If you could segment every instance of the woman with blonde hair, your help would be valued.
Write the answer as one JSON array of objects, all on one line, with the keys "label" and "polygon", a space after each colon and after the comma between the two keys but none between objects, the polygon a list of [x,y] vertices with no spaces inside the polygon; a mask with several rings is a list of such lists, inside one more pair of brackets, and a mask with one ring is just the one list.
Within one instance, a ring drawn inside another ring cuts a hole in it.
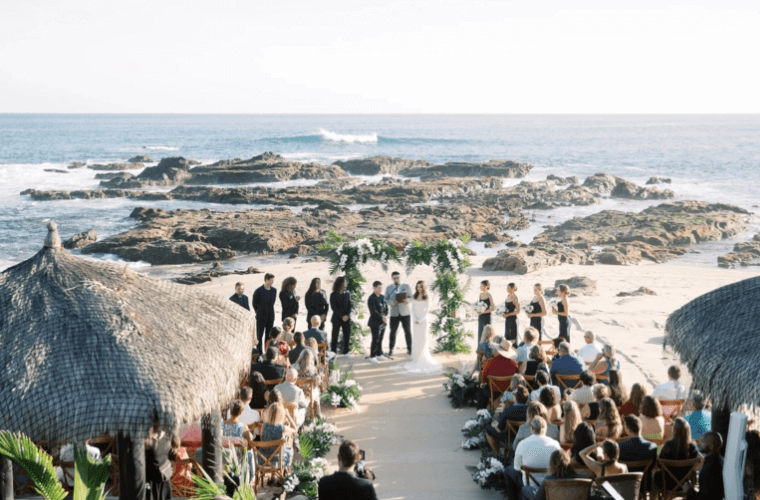
[{"label": "woman with blonde hair", "polygon": [[294,342],[295,319],[291,317],[287,317],[283,319],[282,326],[282,332],[279,337],[280,340],[289,343]]},{"label": "woman with blonde hair", "polygon": [[539,334],[539,341],[541,341],[544,328],[544,318],[547,314],[547,309],[543,295],[544,291],[542,286],[539,282],[534,285],[534,296],[529,305],[530,310],[526,309],[526,313],[530,319],[530,326],[536,329]]},{"label": "woman with blonde hair", "polygon": [[312,386],[312,392],[311,399],[315,404],[316,408],[315,409],[318,415],[321,415],[321,408],[319,404],[320,398],[320,390],[319,388],[321,380],[320,374],[316,367],[313,352],[309,349],[304,349],[300,354],[296,362],[293,367],[297,370],[299,379],[316,379],[316,383]]},{"label": "woman with blonde hair", "polygon": [[519,374],[515,374],[511,379],[509,389],[502,394],[500,401],[503,403],[513,404],[515,400],[514,396],[515,392],[519,386],[527,387],[527,381],[523,376]]},{"label": "woman with blonde hair", "polygon": [[630,394],[628,400],[621,406],[620,411],[621,416],[635,415],[639,416],[640,407],[643,399],[647,394],[647,390],[645,385],[637,383],[634,383],[631,388]]},{"label": "woman with blonde hair", "polygon": [[559,428],[548,419],[549,414],[546,407],[539,402],[529,402],[527,410],[526,423],[521,425],[520,426],[512,444],[512,449],[516,450],[518,444],[523,440],[531,436],[530,424],[535,417],[541,417],[546,423],[546,431],[545,436],[558,441],[560,436]]},{"label": "woman with blonde hair", "polygon": [[559,332],[558,337],[565,339],[566,342],[570,343],[570,336],[569,307],[568,298],[570,295],[570,291],[568,285],[562,283],[558,288],[558,295],[560,299],[556,306],[552,306],[552,314],[557,315],[559,323]]},{"label": "woman with blonde hair", "polygon": [[614,403],[610,398],[606,397],[599,401],[599,416],[596,421],[595,432],[597,438],[618,438],[622,433],[622,424],[620,416]]},{"label": "woman with blonde hair", "polygon": [[565,401],[562,405],[562,409],[564,413],[564,420],[560,427],[560,443],[567,443],[572,444],[574,440],[574,436],[575,430],[582,420],[578,404],[573,401]]},{"label": "woman with blonde hair", "polygon": [[491,314],[495,309],[495,302],[490,292],[490,284],[489,280],[482,280],[480,286],[480,293],[477,300],[486,304],[486,309],[478,314],[478,336],[481,337],[483,329],[487,325],[491,325]]},{"label": "woman with blonde hair", "polygon": [[[483,328],[479,343],[476,350],[483,353],[483,361],[493,358],[495,354],[496,345],[494,342],[495,334],[495,330],[492,325],[488,324]],[[475,371],[479,371],[481,368],[479,363],[480,359],[476,359]]]},{"label": "woman with blonde hair", "polygon": [[[275,402],[270,405],[263,421],[261,432],[261,442],[276,441],[295,434],[297,430],[286,424],[287,411],[281,402]],[[291,464],[293,454],[293,450],[292,446],[283,446],[283,460],[286,466]],[[262,455],[267,457],[275,450],[274,446],[260,449]],[[258,465],[262,465],[261,459]]]},{"label": "woman with blonde hair", "polygon": [[[696,458],[698,454],[698,450],[696,445],[691,438],[691,430],[687,421],[680,416],[673,421],[673,435],[663,446],[658,458],[665,460],[684,460]],[[661,472],[655,474],[655,484],[660,485],[665,481],[665,488],[669,490],[675,487],[676,481],[680,479],[689,472],[690,467],[674,467],[669,470],[678,479],[673,479],[669,474],[665,474]]]}]

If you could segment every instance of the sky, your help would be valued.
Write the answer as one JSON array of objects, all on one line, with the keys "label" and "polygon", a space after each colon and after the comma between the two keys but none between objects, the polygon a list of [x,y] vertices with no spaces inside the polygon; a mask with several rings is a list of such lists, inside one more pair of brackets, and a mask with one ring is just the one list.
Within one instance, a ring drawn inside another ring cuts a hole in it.
[{"label": "sky", "polygon": [[455,1],[439,0],[265,1],[1,0],[0,5],[0,112],[30,113],[760,113],[760,0],[685,1],[587,0]]}]

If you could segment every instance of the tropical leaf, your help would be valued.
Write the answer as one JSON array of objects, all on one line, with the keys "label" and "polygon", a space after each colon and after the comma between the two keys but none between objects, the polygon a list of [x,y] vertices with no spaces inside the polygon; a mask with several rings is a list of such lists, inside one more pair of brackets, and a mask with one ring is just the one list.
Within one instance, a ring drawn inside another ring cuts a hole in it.
[{"label": "tropical leaf", "polygon": [[46,500],[63,500],[66,496],[66,492],[58,481],[52,462],[52,457],[40,449],[26,436],[22,434],[16,434],[6,431],[0,431],[0,454],[13,461],[27,473],[35,487],[36,491]]},{"label": "tropical leaf", "polygon": [[74,495],[73,500],[104,500],[106,496],[104,490],[104,486],[109,476],[109,470],[111,463],[110,455],[101,460],[94,459],[87,454],[86,448],[75,447],[74,451],[75,457]]}]

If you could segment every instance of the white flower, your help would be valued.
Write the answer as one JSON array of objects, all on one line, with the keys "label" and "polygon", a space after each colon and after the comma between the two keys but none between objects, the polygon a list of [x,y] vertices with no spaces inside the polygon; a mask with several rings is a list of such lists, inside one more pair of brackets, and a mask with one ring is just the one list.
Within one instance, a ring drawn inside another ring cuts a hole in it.
[{"label": "white flower", "polygon": [[480,314],[487,310],[488,308],[487,304],[485,302],[481,301],[477,301],[472,306],[473,310],[476,314]]},{"label": "white flower", "polygon": [[491,456],[490,461],[490,468],[492,469],[503,470],[504,468],[503,464],[497,459]]},{"label": "white flower", "polygon": [[481,409],[476,412],[476,415],[479,417],[490,419],[492,417],[490,413],[487,409]]},{"label": "white flower", "polygon": [[300,482],[295,474],[292,474],[292,475],[288,477],[283,486],[284,490],[289,493],[293,492],[300,483]]},{"label": "white flower", "polygon": [[357,385],[356,381],[352,379],[348,379],[343,383],[344,387],[352,387],[356,385]]},{"label": "white flower", "polygon": [[336,407],[340,405],[342,399],[340,395],[336,393],[332,393],[330,398],[330,402],[332,406]]},{"label": "white flower", "polygon": [[475,420],[468,420],[463,427],[462,431],[468,431],[474,428],[479,425],[479,422]]},{"label": "white flower", "polygon": [[352,397],[354,396],[348,396],[346,402],[346,406],[351,407],[355,407],[356,405],[356,400]]}]

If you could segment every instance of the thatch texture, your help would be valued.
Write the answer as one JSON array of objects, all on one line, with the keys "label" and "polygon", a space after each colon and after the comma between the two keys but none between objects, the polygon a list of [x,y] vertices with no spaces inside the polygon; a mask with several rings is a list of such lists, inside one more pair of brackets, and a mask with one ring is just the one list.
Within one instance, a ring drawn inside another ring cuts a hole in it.
[{"label": "thatch texture", "polygon": [[35,440],[77,440],[122,431],[134,437],[144,436],[156,419],[166,430],[192,421],[207,413],[216,412],[235,395],[241,371],[249,366],[252,341],[253,316],[229,300],[185,286],[153,278],[132,271],[123,266],[79,259],[60,247],[60,239],[53,227],[46,241],[47,246],[29,260],[0,273],[0,423],[0,429],[23,432]]},{"label": "thatch texture", "polygon": [[710,397],[715,407],[722,408],[724,404],[734,411],[744,404],[754,408],[760,401],[760,293],[760,277],[745,280],[716,289],[693,300],[670,315],[666,324],[666,341],[680,356],[681,362],[687,366],[693,377],[692,388],[700,390]]}]

